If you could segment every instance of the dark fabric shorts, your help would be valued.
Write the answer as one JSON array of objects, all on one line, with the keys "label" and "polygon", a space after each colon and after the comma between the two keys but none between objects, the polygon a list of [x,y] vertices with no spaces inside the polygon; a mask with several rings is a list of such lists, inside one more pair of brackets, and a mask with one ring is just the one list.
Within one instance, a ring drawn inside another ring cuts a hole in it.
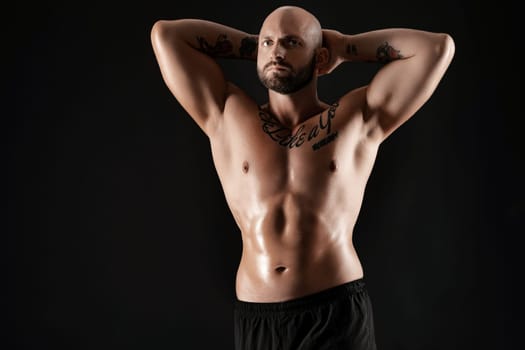
[{"label": "dark fabric shorts", "polygon": [[376,350],[372,305],[363,278],[351,282],[310,295],[289,301],[270,303],[254,303],[236,300],[234,311],[234,328],[235,350],[336,350],[340,349],[353,350]]}]

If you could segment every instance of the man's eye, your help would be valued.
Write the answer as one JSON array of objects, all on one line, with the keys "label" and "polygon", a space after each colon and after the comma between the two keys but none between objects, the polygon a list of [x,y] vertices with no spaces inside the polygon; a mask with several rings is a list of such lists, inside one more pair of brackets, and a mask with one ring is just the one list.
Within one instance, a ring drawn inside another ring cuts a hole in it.
[{"label": "man's eye", "polygon": [[270,40],[266,40],[262,42],[262,46],[269,46],[271,45],[271,41]]},{"label": "man's eye", "polygon": [[294,39],[289,39],[288,41],[289,45],[295,46],[299,44],[298,40]]}]

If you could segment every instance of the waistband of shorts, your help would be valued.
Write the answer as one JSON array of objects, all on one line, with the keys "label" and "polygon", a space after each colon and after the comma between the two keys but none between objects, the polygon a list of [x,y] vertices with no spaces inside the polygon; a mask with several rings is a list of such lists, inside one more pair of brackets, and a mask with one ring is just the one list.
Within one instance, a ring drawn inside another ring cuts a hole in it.
[{"label": "waistband of shorts", "polygon": [[355,294],[364,291],[366,286],[363,277],[340,285],[323,290],[319,292],[283,302],[249,302],[238,300],[235,301],[235,310],[242,313],[269,313],[282,312],[299,311],[307,308],[316,306]]}]

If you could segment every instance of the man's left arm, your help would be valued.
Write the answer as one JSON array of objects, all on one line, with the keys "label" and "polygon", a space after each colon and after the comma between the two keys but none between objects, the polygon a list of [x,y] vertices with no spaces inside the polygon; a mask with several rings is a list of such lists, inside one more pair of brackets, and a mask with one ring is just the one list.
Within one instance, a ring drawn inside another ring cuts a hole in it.
[{"label": "man's left arm", "polygon": [[367,124],[374,130],[368,133],[382,141],[407,120],[429,99],[444,75],[453,58],[455,50],[454,40],[448,34],[401,28],[383,29],[352,35],[345,35],[335,31],[324,30],[324,38],[331,55],[331,62],[320,73],[327,73],[343,61],[358,62],[377,62],[384,63],[367,87],[366,98],[363,114]]}]

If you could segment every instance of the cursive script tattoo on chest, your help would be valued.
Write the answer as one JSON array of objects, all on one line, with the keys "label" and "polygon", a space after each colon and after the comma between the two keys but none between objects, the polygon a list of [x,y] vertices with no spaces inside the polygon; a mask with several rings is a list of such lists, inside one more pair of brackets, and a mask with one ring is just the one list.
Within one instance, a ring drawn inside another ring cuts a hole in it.
[{"label": "cursive script tattoo on chest", "polygon": [[318,121],[314,125],[306,126],[306,123],[299,126],[294,133],[291,129],[282,125],[276,117],[261,109],[259,110],[259,114],[262,124],[262,129],[270,138],[281,146],[291,149],[300,147],[304,144],[312,143],[312,149],[315,151],[333,141],[337,138],[337,131],[332,132],[332,120],[336,115],[336,110],[338,103],[336,102],[330,106],[327,111],[319,114]]}]

